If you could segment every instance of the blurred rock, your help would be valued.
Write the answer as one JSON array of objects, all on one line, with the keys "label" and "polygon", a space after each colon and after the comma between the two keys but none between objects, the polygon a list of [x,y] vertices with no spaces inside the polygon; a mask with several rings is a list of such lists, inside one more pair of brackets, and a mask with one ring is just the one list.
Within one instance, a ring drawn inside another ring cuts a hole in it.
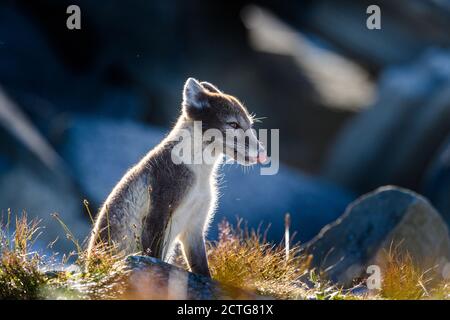
[{"label": "blurred rock", "polygon": [[425,271],[437,265],[441,271],[450,258],[450,241],[447,226],[439,214],[429,203],[425,198],[413,192],[400,188],[388,186],[380,188],[371,193],[365,195],[351,204],[343,215],[333,223],[323,228],[317,236],[306,245],[306,251],[313,255],[312,265],[325,272],[332,280],[349,286],[352,280],[365,274],[366,267],[371,264],[378,264],[383,271],[384,255],[391,247],[396,248],[396,254],[409,253],[414,263]]},{"label": "blurred rock", "polygon": [[[375,2],[368,0],[355,1],[349,0],[334,1],[328,0],[318,0],[320,1],[308,2],[304,1],[295,3],[289,2],[283,5],[272,5],[273,9],[296,25],[310,30],[319,34],[327,40],[339,47],[341,51],[376,70],[391,64],[405,63],[421,54],[424,48],[431,45],[440,45],[444,46],[450,44],[450,36],[448,32],[450,25],[450,8],[447,1],[419,0],[382,0]],[[367,7],[374,4],[378,5],[381,10],[381,30],[369,30],[366,26],[366,20],[369,16],[366,12]]]},{"label": "blurred rock", "polygon": [[412,189],[418,190],[424,172],[433,155],[450,132],[450,55],[450,51],[430,50],[419,60],[409,66],[390,68],[381,76],[378,102],[370,109],[351,119],[339,136],[329,155],[323,171],[326,178],[359,192],[366,192],[381,185],[394,184]]},{"label": "blurred rock", "polygon": [[219,283],[209,278],[188,272],[173,265],[165,263],[153,257],[141,256],[129,256],[127,259],[128,268],[132,271],[128,276],[127,284],[124,295],[124,299],[175,299],[204,300],[227,299],[256,299],[258,296],[240,289],[225,287]]},{"label": "blurred rock", "polygon": [[423,187],[424,194],[442,215],[448,226],[450,226],[450,139],[448,139],[443,145],[427,171]]},{"label": "blurred rock", "polygon": [[4,219],[9,208],[12,214],[19,216],[24,212],[26,213],[29,221],[33,219],[40,221],[39,226],[44,229],[41,235],[38,236],[35,244],[34,249],[45,249],[56,240],[52,247],[57,252],[67,253],[76,249],[74,245],[70,239],[66,239],[66,234],[62,225],[55,219],[51,215],[56,212],[60,218],[67,226],[77,241],[81,244],[88,234],[90,229],[90,225],[87,218],[83,216],[83,205],[80,197],[73,185],[69,181],[54,177],[47,172],[34,170],[30,165],[19,164],[13,167],[0,177],[0,211]]},{"label": "blurred rock", "polygon": [[291,57],[313,86],[315,90],[318,100],[326,106],[346,110],[353,110],[366,107],[373,102],[374,90],[374,85],[367,71],[357,64],[323,45],[323,40],[319,46],[319,41],[315,41],[302,32],[294,29],[282,20],[264,8],[254,5],[248,5],[241,13],[242,19],[249,31],[250,42],[255,50],[263,52]]},{"label": "blurred rock", "polygon": [[[5,130],[9,141],[4,142],[0,140],[0,150],[3,144],[7,145],[11,149],[18,148],[20,144],[27,150],[29,158],[37,159],[39,163],[43,164],[50,172],[64,172],[64,165],[59,156],[50,144],[34,125],[22,111],[18,105],[8,97],[5,94],[0,85],[0,128]],[[11,156],[11,154],[7,154],[7,156]]]},{"label": "blurred rock", "polygon": [[[126,45],[115,46],[113,50],[104,40],[112,33],[118,41],[118,34],[110,30],[100,35],[98,30],[92,23],[104,16],[108,16],[109,10],[103,10],[103,14],[92,13],[96,17],[91,20],[91,12],[90,3],[81,4],[83,19],[83,29],[74,32],[65,28],[66,20],[66,8],[70,3],[66,1],[44,1],[37,3],[23,1],[0,3],[0,83],[8,93],[26,112],[32,119],[34,123],[42,129],[44,134],[52,128],[65,113],[74,111],[94,113],[121,118],[145,118],[150,111],[154,112],[149,101],[146,90],[135,84],[136,80],[128,74],[127,67],[118,63],[119,58],[115,57],[108,61],[100,54],[104,52],[119,51],[124,57],[126,48],[137,51],[132,41]],[[139,61],[134,55],[130,56],[126,57],[133,61]],[[144,37],[146,43],[153,43]],[[123,14],[123,10],[118,10],[118,14]],[[137,28],[147,30],[152,28]],[[112,25],[117,23],[109,21]]]},{"label": "blurred rock", "polygon": [[43,32],[35,27],[30,19],[19,10],[18,7],[10,2],[2,2],[0,8],[0,83],[10,90],[16,88],[25,91],[30,91],[39,92],[44,95],[50,94],[52,88],[56,91],[63,90],[67,83],[54,80],[57,79],[61,80],[63,76],[64,70],[54,53],[48,44]]},{"label": "blurred rock", "polygon": [[6,172],[6,171],[10,169],[11,165],[7,158],[3,156],[0,153],[0,175],[1,175]]},{"label": "blurred rock", "polygon": [[[299,231],[296,240],[305,241],[311,239],[324,225],[336,219],[344,210],[346,206],[354,197],[351,193],[326,182],[304,175],[282,164],[279,173],[272,176],[259,176],[259,168],[255,167],[244,173],[243,169],[235,165],[225,165],[222,171],[224,176],[220,185],[221,194],[218,211],[209,231],[210,238],[217,238],[217,224],[225,217],[232,223],[236,222],[236,215],[248,221],[251,228],[257,228],[261,221],[265,222],[264,227],[271,223],[268,235],[269,240],[280,241],[284,234],[284,215],[289,212],[292,218],[291,231]],[[122,121],[81,117],[73,118],[72,124],[67,131],[65,144],[62,149],[63,156],[73,169],[75,178],[82,189],[86,198],[97,206],[101,204],[129,167],[138,162],[140,158],[161,141],[165,133],[163,129],[150,127],[129,121]]]},{"label": "blurred rock", "polygon": [[248,226],[255,229],[262,223],[261,232],[270,225],[267,235],[269,240],[277,242],[282,241],[285,229],[284,220],[285,213],[290,213],[291,219],[290,233],[297,232],[294,240],[305,242],[314,237],[321,229],[325,225],[333,221],[343,213],[347,205],[355,198],[353,194],[330,183],[304,174],[285,165],[280,165],[280,170],[276,175],[268,176],[262,176],[258,167],[252,168],[248,173],[236,165],[225,165],[222,170],[224,177],[221,185],[218,211],[212,224],[209,235],[216,238],[217,232],[217,223],[224,218],[235,224],[237,216],[248,222]]},{"label": "blurred rock", "polygon": [[[48,246],[52,244],[52,248],[57,252],[68,253],[76,248],[72,240],[82,243],[88,233],[90,227],[86,218],[82,213],[82,202],[76,188],[67,172],[66,166],[53,147],[23,112],[17,104],[4,95],[3,88],[0,87],[0,152],[5,150],[4,155],[0,154],[0,222],[4,221],[10,209],[13,221],[25,211],[29,222],[38,221],[40,228],[47,229],[36,240],[32,245],[35,250],[43,249],[45,254]],[[67,235],[63,227],[51,214],[56,214],[62,223],[66,224],[71,233],[71,239],[65,239]],[[15,228],[14,223],[11,229]]]},{"label": "blurred rock", "polygon": [[[327,90],[337,81],[309,81],[292,57],[258,52],[251,47],[247,30],[242,22],[241,14],[248,1],[241,1],[234,4],[202,1],[190,5],[178,0],[171,4],[139,1],[133,6],[124,6],[117,2],[105,4],[82,0],[78,1],[82,14],[82,29],[74,32],[65,28],[65,11],[70,1],[43,0],[38,2],[22,1],[0,3],[0,82],[9,94],[25,111],[51,142],[57,141],[61,119],[73,112],[81,112],[120,119],[128,118],[158,125],[166,125],[176,117],[181,98],[181,89],[186,77],[192,76],[215,83],[226,92],[234,94],[247,103],[250,110],[265,118],[264,126],[281,129],[284,135],[281,156],[284,162],[310,172],[317,172],[322,164],[323,155],[335,133],[351,113],[327,108],[315,94],[317,84],[321,83],[322,93],[336,97],[332,101],[337,102],[336,90]],[[361,90],[356,90],[357,96],[364,96]]]},{"label": "blurred rock", "polygon": [[138,162],[145,154],[162,140],[166,132],[163,128],[149,127],[143,124],[134,122],[130,120],[118,120],[85,116],[78,116],[69,121],[61,151],[62,156],[73,170],[73,175],[84,193],[83,197],[94,204],[99,205],[105,200],[116,184],[130,167]]}]

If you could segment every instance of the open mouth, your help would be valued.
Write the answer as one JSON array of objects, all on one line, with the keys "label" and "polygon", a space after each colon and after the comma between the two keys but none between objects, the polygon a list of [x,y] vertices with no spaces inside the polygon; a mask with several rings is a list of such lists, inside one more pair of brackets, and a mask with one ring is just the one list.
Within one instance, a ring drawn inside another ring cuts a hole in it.
[{"label": "open mouth", "polygon": [[243,153],[238,151],[239,150],[229,148],[227,147],[228,151],[227,155],[234,159],[239,164],[247,166],[254,165],[258,163],[262,164],[266,163],[268,159],[266,154],[264,152],[260,153],[259,152],[257,156],[249,156],[247,151],[245,155]]},{"label": "open mouth", "polygon": [[245,161],[249,161],[253,163],[257,163],[262,164],[266,163],[268,160],[268,158],[266,154],[264,153],[259,153],[258,156],[254,157],[247,156],[245,157]]}]

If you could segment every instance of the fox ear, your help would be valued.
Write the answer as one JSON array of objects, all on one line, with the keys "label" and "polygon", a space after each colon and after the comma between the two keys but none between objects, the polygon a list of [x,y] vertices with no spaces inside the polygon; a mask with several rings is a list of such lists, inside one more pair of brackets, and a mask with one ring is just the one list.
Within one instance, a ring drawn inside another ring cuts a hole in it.
[{"label": "fox ear", "polygon": [[207,90],[213,93],[222,93],[219,89],[212,84],[208,82],[201,82],[201,85]]},{"label": "fox ear", "polygon": [[186,108],[191,108],[200,110],[207,106],[207,91],[196,79],[192,78],[188,78],[184,86],[183,95],[183,106]]}]

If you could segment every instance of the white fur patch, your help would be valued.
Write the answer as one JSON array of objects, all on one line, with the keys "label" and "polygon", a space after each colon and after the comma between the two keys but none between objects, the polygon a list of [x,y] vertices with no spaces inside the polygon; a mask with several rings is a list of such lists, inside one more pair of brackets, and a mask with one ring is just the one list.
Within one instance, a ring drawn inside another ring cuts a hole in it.
[{"label": "white fur patch", "polygon": [[190,166],[195,176],[195,182],[187,193],[178,207],[174,212],[164,239],[163,257],[165,261],[170,261],[176,243],[183,234],[187,238],[194,236],[203,235],[207,230],[210,221],[216,208],[217,198],[216,182],[215,173],[217,164],[206,168],[205,165],[192,165]]}]

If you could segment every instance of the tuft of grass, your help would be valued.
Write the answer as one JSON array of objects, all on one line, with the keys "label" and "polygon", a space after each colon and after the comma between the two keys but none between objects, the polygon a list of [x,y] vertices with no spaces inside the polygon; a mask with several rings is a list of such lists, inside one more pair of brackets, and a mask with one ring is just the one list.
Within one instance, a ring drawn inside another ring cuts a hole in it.
[{"label": "tuft of grass", "polygon": [[[39,271],[40,260],[38,255],[30,253],[27,250],[39,230],[37,221],[29,224],[25,213],[20,217],[15,217],[14,222],[14,227],[11,218],[11,211],[8,209],[7,221],[0,230],[0,299],[37,299],[41,298],[40,289],[46,280],[45,276]],[[15,229],[11,233],[11,227]]]},{"label": "tuft of grass", "polygon": [[34,299],[40,299],[44,297],[41,294],[41,288],[46,282],[46,278],[39,270],[38,264],[39,260],[35,255],[28,257],[16,253],[4,252],[0,259],[0,299],[8,300],[9,299],[21,299],[25,300]]},{"label": "tuft of grass", "polygon": [[255,292],[261,295],[265,295],[284,299],[295,298],[304,293],[305,288],[300,281],[301,276],[307,275],[310,258],[301,254],[299,245],[295,245],[286,250],[284,246],[272,244],[267,242],[264,234],[257,230],[250,231],[246,228],[241,228],[241,220],[234,229],[226,220],[219,224],[219,241],[208,243],[209,264],[213,278],[223,284]]},{"label": "tuft of grass", "polygon": [[73,236],[68,227],[64,225],[57,215],[53,215],[62,225],[66,233],[66,237],[74,243],[77,251],[63,257],[63,264],[75,255],[74,271],[65,270],[49,272],[44,271],[55,267],[53,260],[30,250],[38,235],[39,227],[39,221],[28,222],[26,213],[15,217],[15,225],[11,224],[11,212],[8,210],[7,222],[0,225],[0,299],[18,299],[22,300],[45,299],[112,299],[121,294],[121,290],[127,272],[125,266],[124,257],[116,253],[115,248],[101,244],[95,247],[89,259],[87,253]]},{"label": "tuft of grass", "polygon": [[450,284],[439,275],[437,266],[424,270],[420,267],[408,252],[402,252],[398,247],[391,243],[391,247],[381,253],[381,261],[383,261],[382,284],[379,294],[379,298],[394,300],[408,300],[431,299],[449,299],[449,292]]},{"label": "tuft of grass", "polygon": [[3,228],[1,228],[0,235],[0,299],[38,299],[42,298],[40,288],[46,283],[46,276],[39,271],[40,263],[40,259],[37,254],[29,253],[27,249],[31,244],[39,229],[36,222],[28,223],[25,213],[20,217],[15,217],[14,231],[10,234],[11,224],[11,212],[8,210],[7,221]]},{"label": "tuft of grass", "polygon": [[125,259],[124,255],[119,253],[113,245],[98,243],[93,248],[89,257],[86,250],[79,255],[76,263],[84,270],[79,277],[79,282],[84,286],[84,290],[87,294],[89,299],[114,299],[118,297],[123,293],[128,271],[126,267]]},{"label": "tuft of grass", "polygon": [[430,280],[426,278],[426,274],[414,265],[409,255],[405,255],[403,259],[398,256],[389,256],[385,268],[380,295],[383,298],[399,300],[414,300],[423,298],[427,294],[426,283]]},{"label": "tuft of grass", "polygon": [[[101,242],[96,243],[92,249],[90,254],[82,247],[88,247],[78,242],[69,229],[56,213],[52,216],[59,222],[66,233],[66,236],[74,245],[77,251],[71,254],[77,258],[73,264],[80,271],[69,273],[65,272],[61,273],[54,279],[53,283],[60,287],[63,286],[65,290],[71,292],[73,297],[77,298],[94,300],[101,299],[115,299],[121,295],[128,271],[125,262],[124,255],[118,252],[117,248],[111,243],[106,244]],[[88,204],[85,200],[84,204],[89,212]],[[67,258],[62,260],[67,262]]]}]

